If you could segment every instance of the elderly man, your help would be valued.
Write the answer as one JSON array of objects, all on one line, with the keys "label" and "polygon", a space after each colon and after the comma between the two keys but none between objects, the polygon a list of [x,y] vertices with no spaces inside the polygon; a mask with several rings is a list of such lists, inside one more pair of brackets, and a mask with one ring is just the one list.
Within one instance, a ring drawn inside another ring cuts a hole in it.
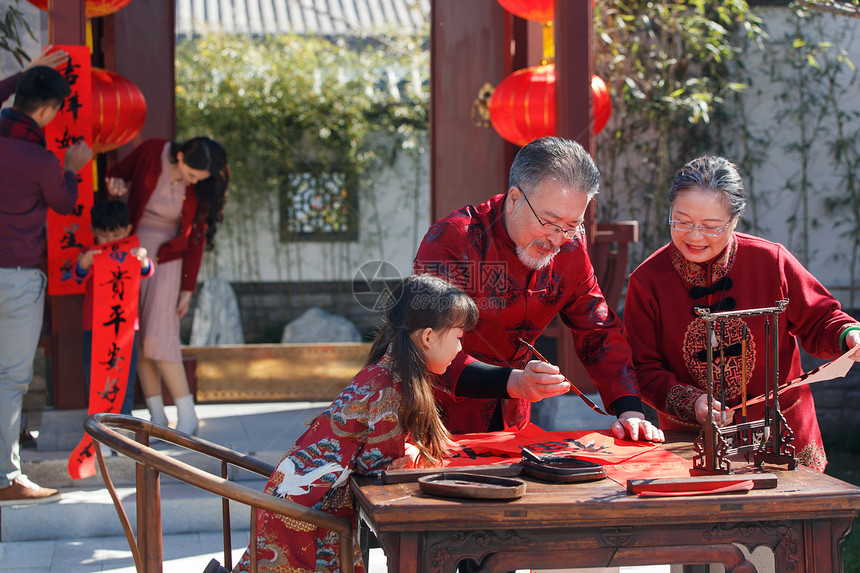
[{"label": "elderly man", "polygon": [[556,366],[530,359],[530,351],[519,339],[532,344],[558,313],[573,336],[577,353],[597,386],[607,410],[618,417],[610,426],[617,438],[663,441],[663,433],[645,420],[631,360],[631,350],[625,338],[622,323],[604,300],[586,249],[583,219],[588,203],[598,192],[599,174],[593,160],[577,142],[549,136],[534,141],[520,150],[511,167],[507,194],[498,194],[479,206],[466,206],[433,224],[427,233],[414,260],[415,272],[431,272],[460,286],[476,300],[481,314],[478,327],[464,336],[463,351],[452,363],[436,396],[445,423],[452,433],[486,432],[522,426],[529,420],[532,402],[566,393],[570,388]]}]

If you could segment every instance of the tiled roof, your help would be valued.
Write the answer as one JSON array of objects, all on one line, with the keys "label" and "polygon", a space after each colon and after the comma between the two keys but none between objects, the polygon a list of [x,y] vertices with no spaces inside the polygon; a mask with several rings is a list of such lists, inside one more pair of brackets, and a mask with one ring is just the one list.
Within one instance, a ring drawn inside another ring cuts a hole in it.
[{"label": "tiled roof", "polygon": [[283,33],[324,35],[328,36],[345,35],[361,35],[396,30],[411,32],[420,32],[429,18],[431,0],[176,0],[176,31],[178,35],[188,35],[212,31],[231,33],[260,35]]}]

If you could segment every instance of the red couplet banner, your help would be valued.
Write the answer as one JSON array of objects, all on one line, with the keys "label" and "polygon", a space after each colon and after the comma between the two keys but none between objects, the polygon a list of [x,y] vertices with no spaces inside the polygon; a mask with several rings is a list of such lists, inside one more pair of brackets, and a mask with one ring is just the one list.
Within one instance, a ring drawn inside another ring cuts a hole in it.
[{"label": "red couplet banner", "polygon": [[625,486],[628,479],[688,477],[693,463],[651,442],[619,440],[608,430],[547,431],[528,423],[524,428],[488,433],[465,434],[452,436],[456,445],[443,460],[442,466],[462,466],[511,463],[521,460],[521,448],[525,447],[539,456],[570,456],[603,465],[609,478]]},{"label": "red couplet banner", "polygon": [[[135,330],[138,314],[138,299],[141,275],[141,265],[139,260],[131,254],[131,250],[137,248],[139,243],[136,235],[124,239],[96,246],[101,252],[95,255],[91,269],[93,294],[91,373],[88,413],[116,413],[120,411],[125,395],[129,377]],[[82,479],[95,474],[95,445],[91,437],[86,434],[71,454],[68,461],[68,472],[73,479]]]},{"label": "red couplet banner", "polygon": [[[92,242],[90,226],[90,209],[93,204],[93,181],[92,162],[78,172],[78,199],[74,211],[67,215],[60,215],[49,209],[47,224],[47,258],[48,294],[55,295],[82,293],[84,288],[74,280],[74,270],[80,248]],[[73,144],[82,140],[92,147],[91,62],[90,50],[87,46],[71,45],[55,45],[51,51],[64,50],[69,53],[69,60],[58,70],[67,80],[72,92],[65,100],[62,108],[51,123],[46,126],[45,131],[48,149],[54,152],[62,162],[66,151]]]}]

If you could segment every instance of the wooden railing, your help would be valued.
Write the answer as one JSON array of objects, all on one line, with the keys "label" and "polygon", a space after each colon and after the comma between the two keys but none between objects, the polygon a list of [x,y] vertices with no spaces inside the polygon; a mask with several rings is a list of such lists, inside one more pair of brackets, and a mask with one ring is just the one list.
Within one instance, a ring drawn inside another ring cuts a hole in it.
[{"label": "wooden railing", "polygon": [[[274,470],[274,466],[211,442],[133,417],[119,414],[92,414],[85,422],[85,430],[93,439],[136,461],[137,539],[112,483],[99,448],[95,448],[102,477],[113,501],[129,544],[138,573],[161,573],[163,561],[160,486],[160,474],[164,474],[214,494],[222,498],[222,528],[224,544],[224,564],[227,569],[232,569],[229,499],[251,507],[250,540],[257,540],[256,515],[259,509],[309,523],[338,533],[340,537],[339,548],[341,570],[349,573],[353,571],[352,525],[349,521],[265,493],[228,480],[229,465],[269,478]],[[183,448],[203,454],[221,462],[221,475],[217,476],[149,447],[150,438],[155,438]],[[257,573],[256,543],[250,543],[251,573]],[[134,441],[116,431],[120,429],[134,433]]]}]

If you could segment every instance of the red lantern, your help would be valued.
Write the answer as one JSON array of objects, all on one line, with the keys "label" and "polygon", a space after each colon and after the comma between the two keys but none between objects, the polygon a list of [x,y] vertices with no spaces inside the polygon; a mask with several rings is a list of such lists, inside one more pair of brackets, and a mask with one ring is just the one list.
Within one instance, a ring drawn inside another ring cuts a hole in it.
[{"label": "red lantern", "polygon": [[[497,133],[509,142],[522,147],[536,138],[555,135],[555,89],[556,81],[554,65],[550,64],[518,70],[503,80],[496,88],[489,102],[490,121]],[[593,104],[594,134],[599,133],[605,126],[611,114],[611,100],[605,83],[598,76],[593,76],[591,84]]]},{"label": "red lantern", "polygon": [[554,20],[554,6],[555,0],[498,0],[501,5],[508,11],[524,19],[543,22]]},{"label": "red lantern", "polygon": [[518,70],[503,80],[496,88],[489,102],[490,120],[495,130],[505,139],[519,146],[523,146],[537,138],[555,134],[555,70],[553,64]]},{"label": "red lantern", "polygon": [[146,115],[146,103],[143,95],[137,86],[119,74],[97,68],[92,68],[93,151],[98,154],[115,149],[130,142],[140,131],[144,123]]},{"label": "red lantern", "polygon": [[593,111],[593,130],[595,135],[601,132],[607,124],[610,118],[612,110],[612,104],[610,95],[607,87],[604,81],[596,75],[593,75],[591,83]]},{"label": "red lantern", "polygon": [[[132,0],[86,0],[85,11],[87,18],[102,17],[113,13],[125,7]],[[48,7],[48,0],[27,0],[32,4],[43,11],[47,11]]]}]

